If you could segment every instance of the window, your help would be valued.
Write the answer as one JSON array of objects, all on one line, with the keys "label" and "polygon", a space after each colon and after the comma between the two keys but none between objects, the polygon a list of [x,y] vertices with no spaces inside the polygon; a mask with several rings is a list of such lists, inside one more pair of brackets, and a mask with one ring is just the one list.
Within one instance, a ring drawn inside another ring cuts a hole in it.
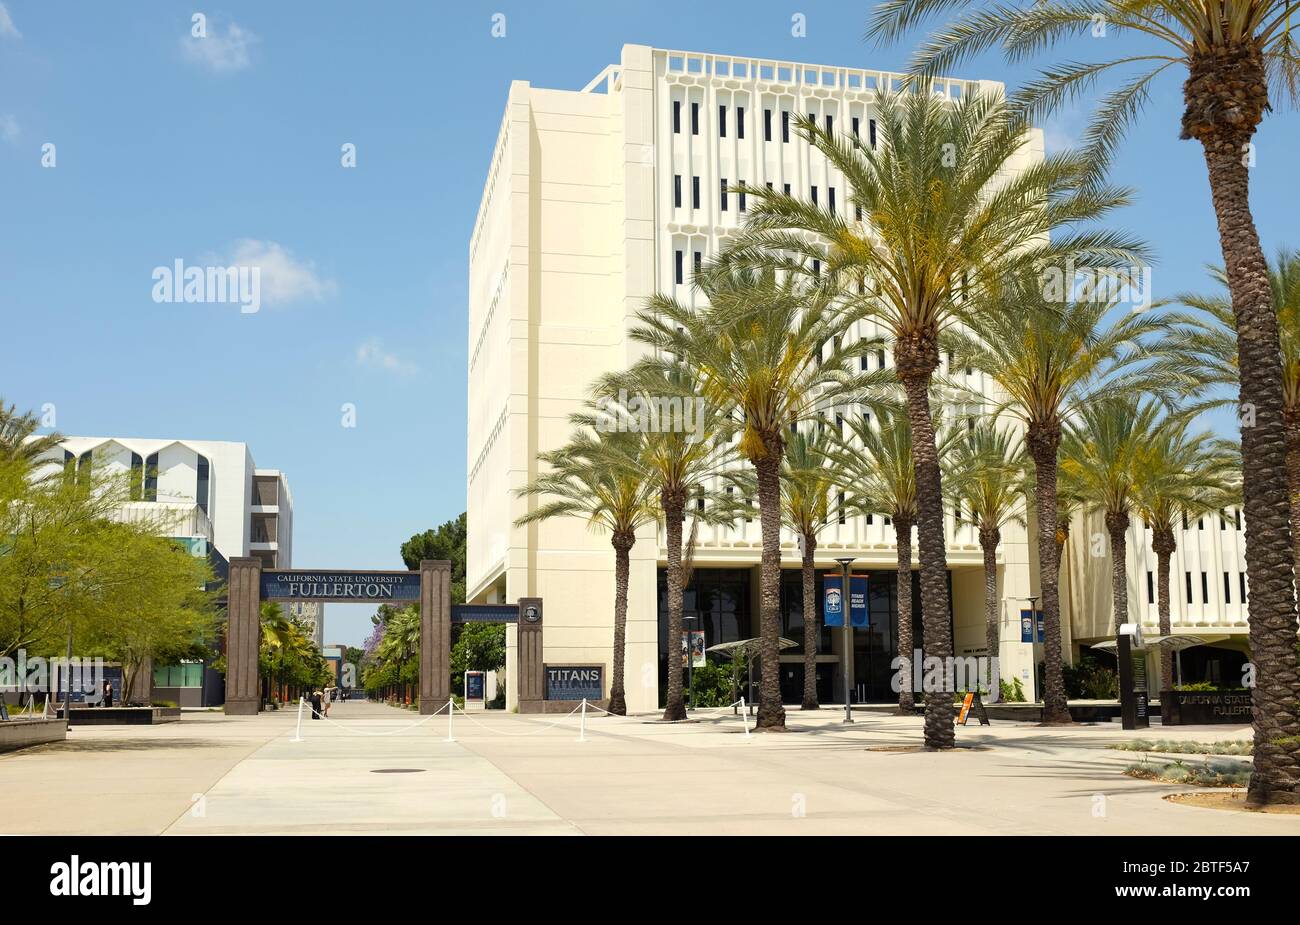
[{"label": "window", "polygon": [[782,111],[782,143],[788,143],[790,138],[789,127],[789,111]]},{"label": "window", "polygon": [[700,178],[697,176],[692,176],[692,209],[700,209]]},{"label": "window", "polygon": [[[752,509],[754,505],[752,498],[747,497],[745,501],[748,508]],[[746,523],[752,523],[752,517],[746,515],[745,520]]]},{"label": "window", "polygon": [[885,349],[878,349],[877,352],[878,369],[884,369],[886,365]]},{"label": "window", "polygon": [[773,184],[770,180],[765,183],[767,189],[769,190],[773,190]]},{"label": "window", "polygon": [[861,205],[855,205],[855,219],[860,222],[863,217],[863,211]]},{"label": "window", "polygon": [[815,277],[820,277],[821,265],[821,259],[814,258],[812,263],[813,273]]},{"label": "window", "polygon": [[144,469],[143,459],[139,454],[132,452],[131,457],[130,470],[129,497],[131,501],[143,501]]},{"label": "window", "polygon": [[839,511],[839,524],[843,525],[846,523],[845,502],[845,493],[840,491],[837,499]]},{"label": "window", "polygon": [[1149,569],[1146,573],[1147,601],[1149,604],[1155,602],[1154,587],[1154,577],[1152,572]]},{"label": "window", "polygon": [[[158,477],[158,465],[159,459],[158,454],[154,453],[148,456],[145,462],[144,495],[144,500],[156,502],[158,499],[157,495]],[[83,461],[88,463],[89,454],[83,457]]]},{"label": "window", "polygon": [[719,137],[724,138],[727,136],[727,121],[726,117],[727,111],[725,105],[719,105],[719,121],[718,125],[719,129]]},{"label": "window", "polygon": [[674,134],[680,134],[681,128],[681,100],[673,100],[673,112],[672,121]]},{"label": "window", "polygon": [[1202,600],[1202,604],[1208,604],[1208,578],[1206,572],[1201,572],[1200,575],[1201,582]]},{"label": "window", "polygon": [[824,119],[825,129],[826,133],[829,135],[833,134],[833,115],[827,114]]},{"label": "window", "polygon": [[680,208],[682,204],[682,179],[681,175],[674,175],[674,181],[673,204],[675,208]]},{"label": "window", "polygon": [[738,106],[736,112],[736,134],[738,139],[745,139],[745,124],[744,120],[745,114],[745,110],[743,106]]},{"label": "window", "polygon": [[863,371],[867,371],[869,368],[868,356],[864,354],[860,356],[860,369]]},{"label": "window", "polygon": [[740,186],[742,187],[738,193],[738,210],[743,213],[747,211],[746,194],[744,190],[744,180],[740,180]]},{"label": "window", "polygon": [[1189,527],[1188,523],[1188,519],[1186,513],[1182,513],[1182,530],[1187,531]]},{"label": "window", "polygon": [[728,187],[726,178],[722,178],[720,181],[720,210],[724,212],[728,211]]},{"label": "window", "polygon": [[836,213],[836,202],[835,187],[828,187],[828,210],[832,213]]},{"label": "window", "polygon": [[1231,598],[1231,590],[1230,573],[1226,571],[1223,574],[1223,580],[1224,602],[1226,604],[1232,603]]},{"label": "window", "polygon": [[814,205],[818,205],[818,187],[814,184],[811,188],[811,200]]},{"label": "window", "polygon": [[1221,530],[1222,531],[1227,529],[1226,512],[1222,510],[1219,513],[1220,516]]},{"label": "window", "polygon": [[869,513],[866,516],[866,525],[873,525],[874,519],[873,514]]},{"label": "window", "polygon": [[704,511],[705,507],[706,499],[702,496],[697,498],[696,505],[697,511]]},{"label": "window", "polygon": [[693,272],[697,274],[700,272],[702,263],[702,252],[696,250],[693,255]]},{"label": "window", "polygon": [[197,487],[196,498],[197,504],[203,511],[205,515],[209,513],[210,473],[210,466],[209,461],[206,457],[199,455],[197,461]]},{"label": "window", "polygon": [[1186,602],[1189,606],[1193,603],[1192,596],[1192,573],[1188,570],[1185,574],[1185,598]]},{"label": "window", "polygon": [[870,118],[868,127],[869,133],[869,144],[872,148],[876,147],[877,141],[876,120]]},{"label": "window", "polygon": [[835,425],[837,433],[842,436],[844,429],[844,420],[841,414],[836,414],[835,419]]},{"label": "window", "polygon": [[674,279],[675,283],[679,285],[684,282],[684,254],[682,250],[675,250],[675,262]]},{"label": "window", "polygon": [[691,131],[692,135],[699,135],[699,102],[691,102]]},{"label": "window", "polygon": [[1234,509],[1234,521],[1235,529],[1239,531],[1242,529],[1241,516],[1241,512],[1239,508]]},{"label": "window", "polygon": [[859,117],[854,116],[851,120],[851,126],[853,137],[859,137],[860,121]]},{"label": "window", "polygon": [[1247,594],[1247,585],[1245,572],[1241,572],[1239,575],[1239,599],[1242,604],[1246,603],[1248,599]]},{"label": "window", "polygon": [[772,141],[772,111],[769,109],[764,109],[764,141]]},{"label": "window", "polygon": [[1204,530],[1204,517],[1198,517],[1197,524],[1198,530]]},{"label": "window", "polygon": [[783,191],[786,196],[790,195],[791,191],[791,185],[788,183],[783,183]]}]

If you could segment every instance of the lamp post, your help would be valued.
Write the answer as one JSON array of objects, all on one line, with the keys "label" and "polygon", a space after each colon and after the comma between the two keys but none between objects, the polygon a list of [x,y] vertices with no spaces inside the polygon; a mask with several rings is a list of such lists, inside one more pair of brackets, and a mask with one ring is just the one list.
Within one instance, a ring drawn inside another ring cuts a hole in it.
[{"label": "lamp post", "polygon": [[[67,728],[71,729],[71,663],[73,652],[73,633],[71,613],[69,609],[68,613],[68,633],[65,665],[60,673],[65,684],[64,711],[65,724]],[[51,575],[48,581],[49,589],[57,591],[64,586],[66,579],[61,575]]]},{"label": "lamp post", "polygon": [[834,560],[841,566],[842,576],[842,599],[841,610],[843,621],[843,662],[845,713],[844,723],[849,724],[853,723],[851,705],[849,668],[852,652],[853,639],[851,621],[850,567],[855,557],[841,557]]},{"label": "lamp post", "polygon": [[1042,682],[1038,668],[1038,660],[1039,644],[1038,635],[1037,602],[1040,596],[1026,596],[1016,600],[1028,601],[1030,605],[1031,627],[1031,657],[1033,661],[1034,693],[1036,701],[1042,701]]}]

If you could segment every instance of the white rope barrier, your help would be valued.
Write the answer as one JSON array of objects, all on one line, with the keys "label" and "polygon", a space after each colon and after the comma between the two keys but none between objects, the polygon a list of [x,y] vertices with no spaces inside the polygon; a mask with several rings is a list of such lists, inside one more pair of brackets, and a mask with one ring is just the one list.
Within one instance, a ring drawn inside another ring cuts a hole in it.
[{"label": "white rope barrier", "polygon": [[[393,735],[422,725],[430,721],[440,714],[449,705],[442,705],[437,711],[416,722],[391,730],[380,732],[369,732],[363,729],[353,729],[352,732],[366,736],[381,737]],[[340,728],[348,728],[347,726],[330,719],[322,713],[317,713],[318,718]],[[301,741],[300,737],[290,741]],[[449,738],[445,741],[455,741]]]}]

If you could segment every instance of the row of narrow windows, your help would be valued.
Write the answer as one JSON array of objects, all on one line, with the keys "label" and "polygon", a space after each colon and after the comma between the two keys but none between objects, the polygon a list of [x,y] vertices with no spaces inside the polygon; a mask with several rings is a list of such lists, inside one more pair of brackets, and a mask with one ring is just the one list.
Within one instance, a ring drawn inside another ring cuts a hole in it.
[{"label": "row of narrow windows", "polygon": [[[719,211],[728,213],[730,206],[730,184],[728,178],[721,178],[719,182]],[[702,208],[701,181],[700,176],[691,176],[691,209],[698,210]],[[673,187],[673,208],[683,208],[683,175],[674,174]],[[826,208],[831,213],[837,213],[837,195],[835,187],[827,187]],[[747,212],[747,199],[745,191],[739,191],[737,195],[738,212],[742,213]],[[815,205],[820,205],[820,194],[818,185],[811,185],[810,190],[810,200]],[[862,208],[854,205],[855,220],[862,221]],[[784,195],[791,195],[791,184],[782,183]],[[766,182],[767,189],[772,190],[775,185],[771,182]],[[745,182],[742,178],[738,184],[743,186]]]},{"label": "row of narrow windows", "polygon": [[[1232,573],[1225,570],[1222,574],[1223,582],[1223,600],[1225,604],[1233,603]],[[1194,585],[1192,571],[1185,571],[1184,602],[1188,607],[1195,603],[1193,596]],[[1156,604],[1155,577],[1153,571],[1147,570],[1146,578],[1147,604]],[[1200,583],[1201,605],[1210,604],[1208,572],[1199,572]],[[1237,572],[1238,602],[1244,604],[1247,600],[1247,584],[1245,572]]]},{"label": "row of narrow windows", "polygon": [[[158,472],[159,456],[155,452],[146,458],[132,451],[128,487],[130,501],[156,502],[158,498]],[[87,451],[78,456],[65,449],[64,454],[64,470],[67,475],[75,474],[78,484],[89,486],[93,463],[92,451]],[[197,455],[196,503],[205,514],[209,514],[210,488],[210,462],[205,456]]]},{"label": "row of narrow windows", "polygon": [[[734,123],[729,118],[729,107],[721,103],[718,108],[718,138],[728,138],[728,125],[733,123],[737,139],[746,138],[746,110],[744,106],[735,106]],[[699,136],[701,128],[701,103],[692,101],[690,105],[690,133]],[[763,140],[773,141],[774,110],[766,107],[763,111]],[[682,134],[683,100],[674,100],[672,112],[673,134]],[[790,143],[791,118],[789,110],[780,110],[781,122],[780,134],[782,143]],[[874,148],[877,144],[877,127],[875,119],[867,119],[868,144]],[[850,121],[852,136],[861,138],[861,117],[853,116]],[[834,116],[826,114],[823,123],[827,134],[834,135]],[[809,118],[815,119],[815,114],[809,112]]]}]

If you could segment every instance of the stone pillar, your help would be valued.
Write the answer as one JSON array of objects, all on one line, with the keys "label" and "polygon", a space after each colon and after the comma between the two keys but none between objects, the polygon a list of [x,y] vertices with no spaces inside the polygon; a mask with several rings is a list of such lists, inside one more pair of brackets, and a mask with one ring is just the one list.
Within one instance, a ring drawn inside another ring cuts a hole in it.
[{"label": "stone pillar", "polygon": [[230,559],[229,566],[226,646],[225,713],[231,715],[255,715],[260,709],[260,680],[258,676],[258,658],[260,643],[260,587],[261,561],[254,557],[238,557]]},{"label": "stone pillar", "polygon": [[539,713],[544,711],[543,622],[542,598],[520,598],[518,602],[519,614],[517,629],[517,685],[518,708],[520,713]]},{"label": "stone pillar", "polygon": [[420,565],[421,584],[420,597],[420,679],[419,712],[425,715],[434,713],[447,704],[450,696],[450,628],[451,622],[450,583],[451,562],[447,560],[421,560]]}]

